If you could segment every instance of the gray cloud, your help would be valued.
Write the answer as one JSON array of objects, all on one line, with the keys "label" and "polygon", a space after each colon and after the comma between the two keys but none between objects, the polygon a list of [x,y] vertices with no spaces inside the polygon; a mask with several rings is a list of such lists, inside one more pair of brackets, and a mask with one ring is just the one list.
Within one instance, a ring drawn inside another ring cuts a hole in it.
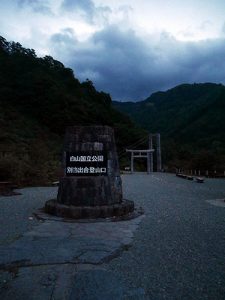
[{"label": "gray cloud", "polygon": [[65,12],[74,13],[80,13],[82,17],[84,17],[87,22],[91,23],[97,18],[102,18],[106,20],[107,18],[107,14],[111,13],[111,9],[109,7],[105,6],[95,6],[94,2],[90,0],[75,0],[77,1],[71,0],[64,0],[61,5],[61,9]]},{"label": "gray cloud", "polygon": [[95,6],[93,2],[90,0],[75,0],[77,1],[71,0],[64,0],[61,6],[64,10],[69,11],[74,11],[80,10],[84,13],[88,15],[88,16],[92,18],[94,14],[95,10]]},{"label": "gray cloud", "polygon": [[144,40],[137,36],[133,30],[123,30],[116,26],[109,26],[106,28],[96,33],[85,42],[78,42],[73,32],[65,30],[58,34],[52,36],[51,41],[52,50],[55,50],[54,55],[74,69],[76,75],[79,79],[84,80],[88,78],[93,81],[97,89],[103,90],[110,93],[114,99],[121,100],[140,100],[145,98],[153,92],[166,89],[182,83],[203,82],[211,81],[225,83],[225,40],[220,39],[197,42],[180,42],[167,33],[163,32],[158,40],[151,38]]},{"label": "gray cloud", "polygon": [[209,20],[205,20],[204,23],[203,21],[199,27],[199,29],[204,30],[208,30],[208,28],[209,28],[214,24]]},{"label": "gray cloud", "polygon": [[47,0],[17,0],[17,3],[20,8],[28,7],[32,9],[34,12],[39,13],[48,14],[52,14],[52,12],[50,8],[49,1]]},{"label": "gray cloud", "polygon": [[222,27],[222,32],[224,36],[225,34],[225,22]]},{"label": "gray cloud", "polygon": [[[140,15],[135,1],[127,1],[115,4],[115,1],[107,1],[111,7],[97,5],[95,0],[12,0],[8,1],[0,1],[1,13],[0,25],[2,34],[8,39],[18,41],[25,46],[35,49],[41,56],[48,53],[68,66],[73,68],[77,77],[81,80],[88,78],[93,81],[97,89],[111,93],[113,99],[124,100],[138,100],[146,98],[149,94],[158,90],[165,90],[181,83],[204,82],[208,81],[225,83],[225,25],[221,25],[224,19],[218,13],[218,19],[222,18],[220,23],[221,29],[221,38],[194,42],[182,42],[177,40],[170,34],[166,32],[157,33],[148,36],[138,24]],[[189,22],[184,27],[180,27],[181,32],[177,36],[197,38],[199,32],[214,30],[217,25],[216,19],[207,14],[198,22]],[[80,41],[82,33],[84,38],[93,32],[101,28],[85,41]],[[145,38],[138,35],[135,30],[146,34]],[[147,10],[143,15],[143,21],[147,20]],[[176,22],[176,13],[182,11],[174,9],[174,16]],[[51,36],[52,32],[58,32]],[[75,32],[79,33],[77,38]],[[142,3],[147,4],[147,0]],[[212,15],[217,13],[212,11]],[[179,14],[179,19],[183,16]],[[213,36],[209,34],[204,36]]]},{"label": "gray cloud", "polygon": [[60,33],[54,34],[51,38],[51,43],[54,47],[57,46],[59,50],[60,48],[60,53],[58,52],[59,55],[61,53],[60,57],[62,54],[64,58],[63,61],[66,61],[66,58],[69,58],[69,62],[67,63],[70,63],[72,58],[71,56],[74,51],[74,47],[78,44],[78,41],[72,28],[64,28]]}]

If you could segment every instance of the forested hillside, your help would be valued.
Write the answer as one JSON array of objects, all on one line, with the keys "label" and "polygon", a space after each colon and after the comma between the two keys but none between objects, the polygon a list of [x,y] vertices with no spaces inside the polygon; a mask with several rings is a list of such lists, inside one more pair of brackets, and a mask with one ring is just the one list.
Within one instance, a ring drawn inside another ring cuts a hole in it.
[{"label": "forested hillside", "polygon": [[0,36],[0,180],[12,180],[20,184],[43,184],[57,178],[64,132],[66,127],[72,125],[108,125],[114,127],[118,150],[120,151],[145,135],[144,131],[137,127],[125,116],[112,107],[110,94],[97,91],[90,80],[81,83],[75,77],[71,69],[65,68],[63,64],[49,56],[39,59],[33,49],[27,49],[15,42],[9,42]]},{"label": "forested hillside", "polygon": [[114,102],[114,107],[130,116],[133,120],[146,129],[151,132],[160,132],[162,137],[162,147],[164,158],[164,163],[170,167],[174,166],[188,168],[194,168],[206,170],[221,169],[225,169],[225,123],[224,119],[225,113],[225,87],[220,84],[204,83],[206,84],[184,84],[176,87],[165,92],[158,92],[153,94],[144,101],[135,103],[129,102]]},{"label": "forested hillside", "polygon": [[[33,49],[27,49],[15,42],[8,42],[1,36],[0,41],[0,180],[11,180],[19,184],[44,184],[52,180],[57,179],[64,132],[66,127],[72,125],[108,125],[114,127],[119,154],[132,144],[136,145],[137,140],[144,141],[137,146],[146,149],[147,132],[161,132],[163,160],[164,167],[171,171],[176,168],[183,168],[207,170],[225,170],[225,86],[218,84],[207,83],[205,84],[181,85],[165,92],[157,92],[144,101],[135,103],[129,102],[125,103],[117,102],[112,103],[110,95],[96,90],[92,82],[88,79],[82,83],[75,77],[72,70],[50,56],[39,58]],[[127,155],[121,158],[121,167],[127,165]],[[146,129],[141,129],[131,121],[130,117],[140,126]]]}]

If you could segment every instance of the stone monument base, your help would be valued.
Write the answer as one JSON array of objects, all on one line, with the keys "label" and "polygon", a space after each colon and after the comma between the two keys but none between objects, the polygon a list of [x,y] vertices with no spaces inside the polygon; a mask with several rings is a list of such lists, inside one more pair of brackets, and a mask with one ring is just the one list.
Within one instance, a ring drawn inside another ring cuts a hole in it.
[{"label": "stone monument base", "polygon": [[120,203],[113,204],[109,205],[95,206],[80,206],[66,205],[58,203],[56,199],[52,199],[47,201],[45,205],[45,212],[56,216],[61,217],[76,219],[89,219],[102,218],[119,217],[127,215],[134,211],[134,201],[124,200]]}]

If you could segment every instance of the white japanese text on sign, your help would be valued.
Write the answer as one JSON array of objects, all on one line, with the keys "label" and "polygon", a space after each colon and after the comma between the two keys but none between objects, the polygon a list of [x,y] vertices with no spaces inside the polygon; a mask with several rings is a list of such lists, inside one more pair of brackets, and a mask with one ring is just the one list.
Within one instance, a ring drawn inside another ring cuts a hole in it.
[{"label": "white japanese text on sign", "polygon": [[67,152],[66,155],[66,175],[69,176],[90,176],[103,175],[107,175],[107,156],[105,152],[104,153],[100,152],[89,153],[81,152],[73,153]]}]

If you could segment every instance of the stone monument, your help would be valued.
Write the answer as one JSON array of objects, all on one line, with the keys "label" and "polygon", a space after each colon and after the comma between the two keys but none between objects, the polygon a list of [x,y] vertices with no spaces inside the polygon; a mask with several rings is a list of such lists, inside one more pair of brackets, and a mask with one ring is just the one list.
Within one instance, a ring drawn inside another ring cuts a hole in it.
[{"label": "stone monument", "polygon": [[58,216],[78,219],[85,218],[103,218],[117,216],[122,216],[133,212],[134,208],[134,202],[127,200],[123,200],[122,195],[122,186],[113,129],[107,126],[76,126],[67,128],[65,136],[63,154],[63,160],[62,164],[64,174],[60,179],[57,199],[47,201],[45,205],[45,212]]}]

